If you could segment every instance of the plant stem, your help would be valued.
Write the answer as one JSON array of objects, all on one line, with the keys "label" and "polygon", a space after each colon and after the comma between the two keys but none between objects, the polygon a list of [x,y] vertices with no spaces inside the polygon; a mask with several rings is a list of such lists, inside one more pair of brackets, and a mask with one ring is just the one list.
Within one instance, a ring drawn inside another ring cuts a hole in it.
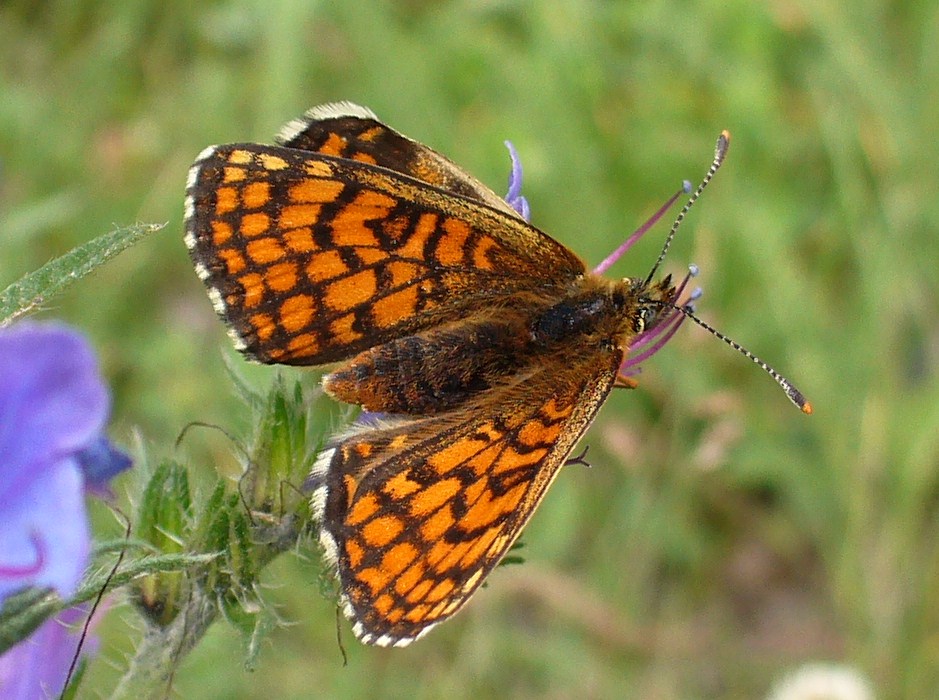
[{"label": "plant stem", "polygon": [[140,700],[171,697],[173,676],[186,655],[202,637],[219,614],[219,605],[215,598],[207,595],[201,587],[194,586],[186,606],[167,627],[149,625],[126,672],[111,695],[113,700]]}]

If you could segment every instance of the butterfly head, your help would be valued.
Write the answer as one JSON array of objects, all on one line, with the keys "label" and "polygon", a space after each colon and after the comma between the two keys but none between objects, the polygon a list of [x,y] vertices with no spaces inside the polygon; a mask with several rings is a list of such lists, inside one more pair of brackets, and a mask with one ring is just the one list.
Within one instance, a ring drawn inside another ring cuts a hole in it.
[{"label": "butterfly head", "polygon": [[669,311],[674,311],[674,306],[677,302],[680,292],[672,282],[670,274],[658,282],[648,286],[642,278],[629,278],[629,283],[637,299],[635,312],[632,317],[632,331],[638,336],[655,329],[663,320],[669,316]]},{"label": "butterfly head", "polygon": [[680,283],[674,284],[670,274],[653,284],[642,278],[631,278],[624,280],[635,300],[632,310],[627,317],[628,326],[624,329],[628,336],[628,354],[620,369],[621,375],[628,376],[638,372],[640,364],[660,350],[673,336],[693,308],[693,301],[702,295],[700,288],[695,288],[690,294],[685,292],[691,279],[698,274],[698,268],[692,265]]}]

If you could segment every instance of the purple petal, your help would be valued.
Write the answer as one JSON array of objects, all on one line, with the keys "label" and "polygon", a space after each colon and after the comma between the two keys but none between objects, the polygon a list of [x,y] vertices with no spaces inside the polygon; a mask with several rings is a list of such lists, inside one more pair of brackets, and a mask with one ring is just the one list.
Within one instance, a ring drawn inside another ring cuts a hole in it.
[{"label": "purple petal", "polygon": [[506,202],[521,215],[525,221],[530,221],[530,207],[528,201],[521,193],[523,173],[519,156],[514,146],[510,141],[506,140],[504,143],[509,151],[512,164],[508,185],[508,191],[505,197]]},{"label": "purple petal", "polygon": [[9,594],[27,587],[53,587],[63,598],[73,594],[88,562],[90,546],[90,535],[83,495],[83,477],[75,458],[66,458],[41,471],[41,477],[27,482],[26,488],[16,494],[16,498],[0,501],[0,531],[4,545],[0,551],[0,602]]},{"label": "purple petal", "polygon": [[26,322],[0,330],[0,543],[0,603],[8,594],[27,587],[52,588],[65,598],[73,593],[89,560],[90,534],[83,498],[86,481],[90,490],[103,489],[105,479],[127,466],[127,460],[102,439],[109,403],[107,390],[100,376],[93,351],[81,335],[60,324]]},{"label": "purple petal", "polygon": [[78,462],[85,478],[85,487],[87,491],[98,496],[107,497],[111,495],[107,485],[112,478],[132,465],[132,459],[123,452],[114,447],[106,437],[102,435],[77,454]]},{"label": "purple petal", "polygon": [[354,424],[371,427],[376,427],[384,421],[386,421],[391,414],[383,412],[371,412],[364,409],[355,420]]},{"label": "purple petal", "polygon": [[671,196],[651,217],[632,233],[626,241],[617,248],[594,268],[593,274],[602,274],[610,267],[644,235],[667,211],[677,200],[685,189],[690,184],[687,180],[683,182],[683,188]]},{"label": "purple petal", "polygon": [[[60,696],[78,644],[81,640],[80,630],[87,613],[82,607],[66,609],[56,617],[45,622],[28,638],[10,649],[0,657],[0,688],[3,697],[15,700],[32,700],[40,698],[55,698]],[[93,638],[87,638],[82,648],[83,657],[97,652],[97,641]],[[100,619],[101,615],[97,611],[93,617],[92,627]]]},{"label": "purple petal", "polygon": [[39,324],[27,322],[0,330],[0,472],[0,505],[18,497],[18,493],[62,456],[76,452],[92,442],[103,431],[108,411],[108,394],[99,374],[94,353],[80,335],[64,326],[52,323]]}]

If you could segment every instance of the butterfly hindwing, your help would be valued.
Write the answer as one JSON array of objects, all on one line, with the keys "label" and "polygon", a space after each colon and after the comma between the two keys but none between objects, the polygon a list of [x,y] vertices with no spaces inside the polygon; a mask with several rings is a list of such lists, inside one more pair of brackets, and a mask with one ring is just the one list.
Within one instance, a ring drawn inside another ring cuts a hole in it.
[{"label": "butterfly hindwing", "polygon": [[521,372],[514,383],[493,391],[461,410],[429,418],[412,419],[364,428],[338,439],[321,454],[312,473],[314,509],[322,522],[321,539],[328,558],[337,566],[345,613],[353,620],[355,634],[366,643],[404,646],[459,610],[512,545],[612,387],[623,352],[618,349],[583,348],[578,363],[545,362]]}]

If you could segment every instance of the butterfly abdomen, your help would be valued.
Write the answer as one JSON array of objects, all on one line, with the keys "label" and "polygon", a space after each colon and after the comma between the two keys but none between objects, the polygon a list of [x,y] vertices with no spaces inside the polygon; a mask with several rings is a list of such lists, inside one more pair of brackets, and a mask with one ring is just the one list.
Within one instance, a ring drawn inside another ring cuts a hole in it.
[{"label": "butterfly abdomen", "polygon": [[323,384],[328,394],[341,401],[360,405],[372,412],[430,415],[453,409],[506,380],[530,361],[527,353],[530,340],[524,318],[508,310],[498,318],[461,322],[387,342],[361,353],[339,369],[325,377]]}]

